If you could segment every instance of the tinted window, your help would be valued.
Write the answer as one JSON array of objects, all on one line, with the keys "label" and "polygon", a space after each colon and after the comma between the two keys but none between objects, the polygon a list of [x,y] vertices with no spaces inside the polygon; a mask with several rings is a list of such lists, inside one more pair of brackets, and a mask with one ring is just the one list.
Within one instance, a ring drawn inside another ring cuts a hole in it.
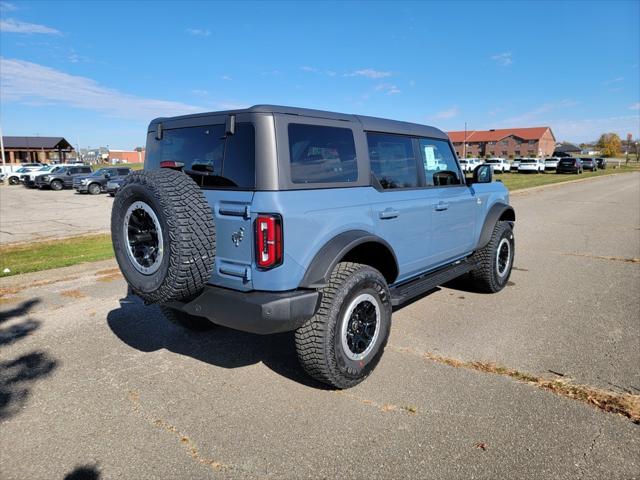
[{"label": "tinted window", "polygon": [[413,149],[412,139],[407,137],[374,133],[367,133],[369,155],[371,164],[371,171],[384,189],[409,188],[418,187],[418,176],[416,162]]},{"label": "tinted window", "polygon": [[117,175],[128,175],[130,171],[129,169],[125,168],[120,168],[118,169],[117,170]]},{"label": "tinted window", "polygon": [[164,130],[162,140],[157,140],[154,133],[149,134],[147,144],[147,163],[154,167],[159,167],[161,162],[170,161],[181,163],[184,172],[190,175],[200,186],[218,188],[241,188],[250,189],[255,187],[255,167],[254,126],[248,123],[237,123],[234,135],[225,136],[225,125],[217,125],[171,129]]},{"label": "tinted window", "polygon": [[460,173],[455,158],[448,142],[443,140],[421,138],[419,141],[420,151],[426,179],[427,186],[434,186],[457,185],[461,183]]},{"label": "tinted window", "polygon": [[357,162],[353,134],[350,129],[324,126],[297,124],[288,125],[291,178],[292,183],[333,183],[356,182],[358,177]]}]

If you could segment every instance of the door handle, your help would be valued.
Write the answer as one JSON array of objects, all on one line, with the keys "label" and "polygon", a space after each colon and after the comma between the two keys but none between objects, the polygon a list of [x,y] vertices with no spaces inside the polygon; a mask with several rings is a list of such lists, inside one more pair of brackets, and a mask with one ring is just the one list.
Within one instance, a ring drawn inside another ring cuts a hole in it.
[{"label": "door handle", "polygon": [[437,204],[434,207],[436,211],[443,211],[448,209],[449,208],[449,204],[442,201]]},{"label": "door handle", "polygon": [[398,217],[399,213],[396,209],[388,208],[382,211],[379,211],[379,218],[382,219],[390,219]]}]

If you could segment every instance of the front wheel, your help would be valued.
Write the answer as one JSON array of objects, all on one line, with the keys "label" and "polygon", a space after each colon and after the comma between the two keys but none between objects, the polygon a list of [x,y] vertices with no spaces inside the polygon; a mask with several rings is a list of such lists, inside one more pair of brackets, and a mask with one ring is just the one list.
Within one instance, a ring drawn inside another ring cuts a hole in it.
[{"label": "front wheel", "polygon": [[9,180],[9,184],[12,185],[17,185],[19,183],[19,179],[16,177],[10,177]]},{"label": "front wheel", "polygon": [[316,314],[295,332],[295,341],[298,358],[305,371],[318,381],[340,389],[353,387],[364,380],[374,370],[382,355],[389,335],[392,310],[390,300],[390,293],[385,279],[379,271],[366,265],[341,261],[334,269],[328,284],[321,292],[322,298],[321,304]]},{"label": "front wheel", "polygon": [[101,189],[99,184],[95,183],[93,183],[88,186],[88,193],[92,195],[96,195],[100,193]]},{"label": "front wheel", "polygon": [[515,249],[514,235],[510,223],[506,221],[500,221],[496,223],[489,243],[484,247],[474,253],[471,260],[477,263],[477,268],[470,273],[470,275],[475,285],[480,291],[488,293],[495,293],[503,289],[507,283],[510,276],[513,264]]},{"label": "front wheel", "polygon": [[55,191],[59,191],[63,189],[63,185],[61,181],[57,180],[53,180],[50,185],[51,189]]}]

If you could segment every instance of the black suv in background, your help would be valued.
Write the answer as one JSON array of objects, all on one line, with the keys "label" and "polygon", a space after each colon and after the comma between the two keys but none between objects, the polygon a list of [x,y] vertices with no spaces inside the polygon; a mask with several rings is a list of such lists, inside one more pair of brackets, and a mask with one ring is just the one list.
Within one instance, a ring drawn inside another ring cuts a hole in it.
[{"label": "black suv in background", "polygon": [[595,160],[599,169],[606,169],[607,162],[605,158],[595,158]]},{"label": "black suv in background", "polygon": [[581,157],[580,159],[584,170],[597,171],[598,169],[598,165],[596,161],[596,159],[587,157]]},{"label": "black suv in background", "polygon": [[130,174],[131,168],[113,167],[108,168],[102,168],[87,176],[76,176],[73,180],[73,188],[79,193],[84,193],[97,194],[106,191],[107,182],[112,179],[123,178]]},{"label": "black suv in background", "polygon": [[35,186],[41,189],[44,187],[49,187],[53,190],[61,190],[64,188],[71,188],[73,185],[73,179],[77,176],[83,176],[91,173],[92,171],[91,166],[66,166],[53,173],[39,176],[35,178]]},{"label": "black suv in background", "polygon": [[579,174],[583,173],[583,168],[581,160],[578,158],[561,158],[558,162],[556,169],[556,173],[572,173]]}]

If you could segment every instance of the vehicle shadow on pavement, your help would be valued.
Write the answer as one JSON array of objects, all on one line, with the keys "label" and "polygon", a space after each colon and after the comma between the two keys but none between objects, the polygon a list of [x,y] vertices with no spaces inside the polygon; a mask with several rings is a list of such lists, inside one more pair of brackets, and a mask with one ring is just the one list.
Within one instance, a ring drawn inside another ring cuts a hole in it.
[{"label": "vehicle shadow on pavement", "polygon": [[[6,354],[2,351],[0,363],[0,421],[9,418],[20,412],[31,394],[30,384],[51,374],[59,364],[45,352],[39,351],[32,351],[18,356],[12,359],[6,359]],[[15,308],[0,312],[0,347],[4,348],[23,339],[42,326],[40,321],[28,318],[15,322],[19,318],[26,316],[34,306],[40,303],[40,299],[31,299],[23,302]]]},{"label": "vehicle shadow on pavement", "polygon": [[131,347],[143,352],[150,352],[165,349],[181,355],[185,355],[214,366],[230,369],[247,366],[261,362],[270,369],[286,378],[318,390],[331,388],[308,377],[299,365],[295,350],[293,332],[268,335],[259,335],[242,332],[220,326],[207,331],[195,332],[173,324],[166,319],[157,306],[145,306],[140,298],[131,294],[120,300],[120,308],[110,311],[107,316],[108,325],[117,337]]}]

